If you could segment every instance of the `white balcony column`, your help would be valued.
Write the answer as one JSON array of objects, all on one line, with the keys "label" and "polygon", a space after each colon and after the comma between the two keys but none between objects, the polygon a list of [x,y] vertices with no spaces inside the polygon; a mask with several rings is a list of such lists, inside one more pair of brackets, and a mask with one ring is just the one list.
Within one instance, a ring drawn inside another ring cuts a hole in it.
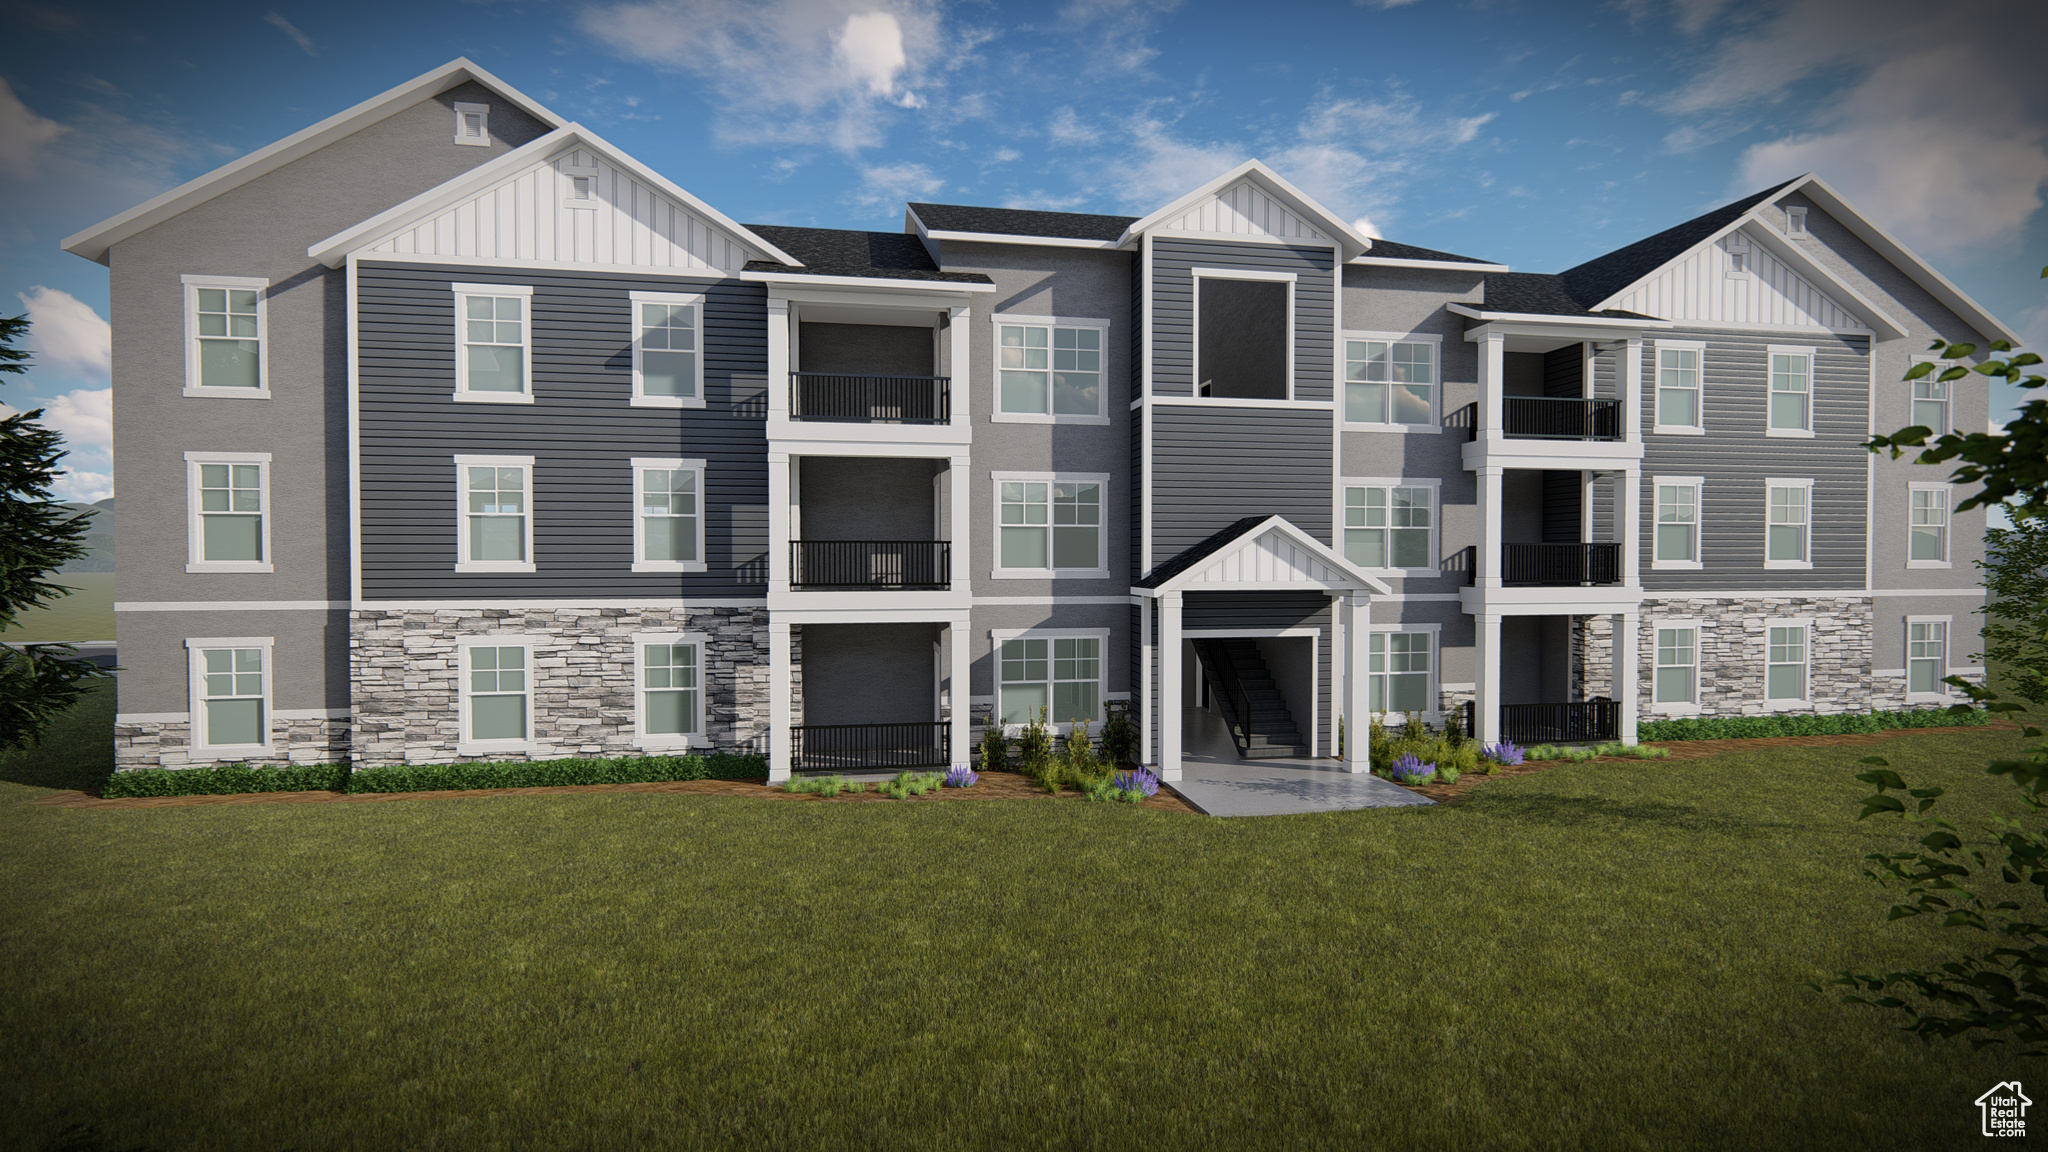
[{"label": "white balcony column", "polygon": [[768,591],[770,595],[787,593],[791,579],[790,560],[793,525],[793,506],[792,459],[787,452],[769,451],[768,456],[768,478],[769,482]]},{"label": "white balcony column", "polygon": [[771,293],[767,301],[768,370],[767,376],[768,420],[772,423],[786,421],[789,417],[790,373],[795,368],[791,345],[792,326],[790,322],[788,301]]},{"label": "white balcony column", "polygon": [[1499,589],[1502,585],[1503,487],[1505,468],[1486,464],[1477,469],[1478,528],[1474,585],[1481,589]]},{"label": "white balcony column", "polygon": [[1505,336],[1496,331],[1488,331],[1477,341],[1479,404],[1479,439],[1498,440],[1504,437],[1503,412]]},{"label": "white balcony column", "polygon": [[970,399],[972,392],[971,307],[964,305],[949,308],[950,361],[947,367],[951,426],[963,433],[971,427],[970,410]]},{"label": "white balcony column", "polygon": [[1619,704],[1619,740],[1625,744],[1637,744],[1638,715],[1640,691],[1640,671],[1638,665],[1639,613],[1630,612],[1612,615],[1613,635],[1611,663],[1612,696]]},{"label": "white balcony column", "polygon": [[969,564],[971,552],[971,490],[970,457],[966,452],[948,457],[949,476],[947,486],[949,501],[948,513],[950,525],[948,549],[949,553],[950,589],[957,591],[969,591],[972,587]]},{"label": "white balcony column", "polygon": [[1628,467],[1616,476],[1616,504],[1615,514],[1621,521],[1621,540],[1623,552],[1623,578],[1625,587],[1638,588],[1642,545],[1642,484],[1640,468]]},{"label": "white balcony column", "polygon": [[1158,712],[1153,693],[1154,619],[1155,604],[1149,600],[1141,600],[1140,636],[1141,648],[1139,691],[1136,698],[1141,712],[1136,718],[1140,733],[1139,764],[1154,764],[1154,727]]},{"label": "white balcony column", "polygon": [[952,617],[948,622],[946,639],[949,685],[951,760],[954,764],[971,763],[970,618],[968,613],[962,612]]},{"label": "white balcony column", "polygon": [[1497,743],[1500,739],[1501,728],[1499,716],[1500,701],[1501,617],[1497,614],[1482,614],[1475,617],[1475,736],[1484,743]]},{"label": "white balcony column", "polygon": [[791,774],[792,736],[792,690],[793,680],[791,624],[771,612],[768,628],[769,652],[769,724],[768,763],[770,784],[787,781]]},{"label": "white balcony column", "polygon": [[1347,771],[1358,775],[1370,770],[1369,730],[1369,663],[1370,611],[1368,594],[1362,590],[1354,590],[1344,594],[1345,611],[1343,615],[1345,638],[1342,671],[1343,700],[1339,714],[1345,716],[1345,743],[1342,763]]},{"label": "white balcony column", "polygon": [[1580,473],[1580,506],[1581,510],[1580,543],[1595,543],[1594,535],[1596,515],[1595,502],[1597,495],[1598,472],[1583,470]]},{"label": "white balcony column", "polygon": [[1182,678],[1182,595],[1178,592],[1165,592],[1158,596],[1159,609],[1160,681],[1157,692],[1160,738],[1159,770],[1161,779],[1171,783],[1182,778],[1182,696],[1184,689]]},{"label": "white balcony column", "polygon": [[1618,374],[1621,385],[1622,415],[1626,442],[1640,443],[1643,394],[1643,370],[1642,365],[1643,339],[1639,336],[1627,338],[1623,371]]}]

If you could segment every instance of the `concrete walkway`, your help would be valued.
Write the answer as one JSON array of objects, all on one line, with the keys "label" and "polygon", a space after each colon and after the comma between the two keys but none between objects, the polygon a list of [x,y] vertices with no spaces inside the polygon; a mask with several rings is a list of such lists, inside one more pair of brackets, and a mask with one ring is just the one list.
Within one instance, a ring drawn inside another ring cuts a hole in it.
[{"label": "concrete walkway", "polygon": [[1192,805],[1210,816],[1259,816],[1433,804],[1429,799],[1371,774],[1351,774],[1341,769],[1334,760],[1246,760],[1208,756],[1183,757],[1183,780],[1169,785]]}]

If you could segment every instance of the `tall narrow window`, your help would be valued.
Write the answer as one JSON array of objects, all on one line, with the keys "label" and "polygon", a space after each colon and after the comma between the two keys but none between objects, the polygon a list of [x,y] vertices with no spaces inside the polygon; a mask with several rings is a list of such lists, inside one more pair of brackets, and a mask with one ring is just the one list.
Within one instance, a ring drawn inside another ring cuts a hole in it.
[{"label": "tall narrow window", "polygon": [[642,645],[642,733],[651,737],[687,737],[700,732],[699,650],[696,643],[665,642]]},{"label": "tall narrow window", "polygon": [[1660,345],[1657,350],[1656,408],[1655,423],[1659,431],[1691,431],[1701,427],[1701,349],[1697,347],[1666,347]]},{"label": "tall narrow window", "polygon": [[533,463],[532,457],[497,457],[463,456],[455,458],[461,507],[457,571],[533,571],[531,510],[529,504],[529,485]]},{"label": "tall narrow window", "polygon": [[455,285],[458,333],[456,399],[530,402],[530,287],[481,285]]},{"label": "tall narrow window", "polygon": [[633,405],[664,407],[703,407],[703,356],[700,337],[702,322],[702,296],[645,292],[633,292],[632,297],[635,324]]},{"label": "tall narrow window", "polygon": [[1043,707],[1049,723],[1095,722],[1100,716],[1102,639],[1098,637],[1054,637],[1007,638],[1000,641],[1000,685],[999,720],[1005,724],[1027,724],[1038,718]]},{"label": "tall narrow window", "polygon": [[1910,539],[1909,562],[1936,565],[1948,564],[1949,491],[1945,486],[1915,486],[1910,489]]},{"label": "tall narrow window", "polygon": [[999,474],[997,486],[999,502],[998,568],[1009,570],[1097,572],[1105,566],[1102,537],[1103,486],[1101,481],[1058,478],[1034,479],[1003,479]]},{"label": "tall narrow window", "polygon": [[1013,323],[1007,321],[998,325],[998,414],[1013,416],[1066,417],[1104,419],[1103,372],[1102,359],[1106,322],[1077,322]]},{"label": "tall narrow window", "polygon": [[1775,564],[1801,564],[1809,562],[1809,505],[1810,485],[1803,483],[1767,481],[1768,515],[1766,561]]},{"label": "tall narrow window", "polygon": [[187,452],[185,456],[188,476],[189,540],[187,571],[195,572],[271,572],[267,515],[269,453]]},{"label": "tall narrow window", "polygon": [[1947,621],[1908,621],[1908,693],[1918,695],[1944,695],[1947,690],[1942,682],[1946,676],[1947,655],[1946,651]]},{"label": "tall narrow window", "polygon": [[1654,564],[1697,564],[1700,558],[1698,546],[1698,504],[1700,488],[1697,482],[1669,483],[1660,481],[1656,485],[1656,513],[1654,549]]},{"label": "tall narrow window", "polygon": [[634,458],[633,462],[637,486],[635,571],[703,571],[704,532],[701,500],[704,460]]},{"label": "tall narrow window", "polygon": [[1436,349],[1434,342],[1346,340],[1345,417],[1346,422],[1433,426],[1435,422]]},{"label": "tall narrow window", "polygon": [[529,737],[530,689],[527,647],[523,644],[482,644],[467,647],[465,688],[468,722],[465,740],[476,742],[526,741]]},{"label": "tall narrow window", "polygon": [[1346,560],[1366,568],[1434,569],[1432,542],[1434,489],[1426,486],[1366,486],[1345,488],[1344,545]]},{"label": "tall narrow window", "polygon": [[1807,698],[1807,627],[1802,624],[1789,625],[1773,625],[1769,627],[1766,698],[1775,701],[1799,701]]},{"label": "tall narrow window", "polygon": [[1783,351],[1775,349],[1770,351],[1769,414],[1769,430],[1773,432],[1810,431],[1811,370],[1812,354],[1806,351]]},{"label": "tall narrow window", "polygon": [[[1929,428],[1936,436],[1951,431],[1949,416],[1950,384],[1931,374],[1912,381],[1912,424]],[[1940,372],[1940,366],[1936,364],[1935,372]]]},{"label": "tall narrow window", "polygon": [[270,640],[253,640],[187,641],[193,658],[195,708],[193,742],[195,749],[249,750],[268,745],[269,680],[265,668]]},{"label": "tall narrow window", "polygon": [[1373,712],[1405,713],[1434,711],[1430,701],[1431,632],[1374,632],[1369,636],[1368,667],[1368,709]]},{"label": "tall narrow window", "polygon": [[1654,688],[1654,702],[1660,704],[1684,705],[1696,703],[1697,667],[1696,644],[1697,630],[1689,627],[1658,628]]},{"label": "tall narrow window", "polygon": [[183,276],[189,336],[185,395],[268,398],[263,344],[265,340],[266,280],[228,277]]}]

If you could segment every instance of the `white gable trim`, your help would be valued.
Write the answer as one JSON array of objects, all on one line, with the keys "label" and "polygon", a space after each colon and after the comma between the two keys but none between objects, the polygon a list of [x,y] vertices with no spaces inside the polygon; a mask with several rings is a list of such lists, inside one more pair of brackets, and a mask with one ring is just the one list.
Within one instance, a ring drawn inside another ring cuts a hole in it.
[{"label": "white gable trim", "polygon": [[566,123],[560,116],[463,57],[444,65],[82,231],[62,241],[63,250],[105,264],[108,250],[115,244],[205,202],[304,157],[332,143],[427,99],[473,80],[507,99],[511,104],[554,129]]},{"label": "white gable trim", "polygon": [[1284,207],[1322,230],[1340,249],[1342,262],[1362,255],[1372,247],[1371,241],[1355,231],[1350,224],[1330,212],[1256,159],[1245,162],[1129,226],[1118,242],[1119,246],[1131,243],[1136,237],[1162,228],[1171,227],[1184,216],[1218,194],[1243,181],[1249,181]]},{"label": "white gable trim", "polygon": [[1319,589],[1329,591],[1364,590],[1379,596],[1391,596],[1391,589],[1347,561],[1309,535],[1276,514],[1218,552],[1151,589],[1133,589],[1140,596],[1153,596],[1167,592],[1250,590]]}]

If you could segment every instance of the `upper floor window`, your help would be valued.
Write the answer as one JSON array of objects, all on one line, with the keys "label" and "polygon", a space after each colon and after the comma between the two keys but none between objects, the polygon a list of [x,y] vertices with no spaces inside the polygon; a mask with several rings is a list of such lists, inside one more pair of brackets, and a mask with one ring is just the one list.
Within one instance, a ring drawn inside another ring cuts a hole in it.
[{"label": "upper floor window", "polygon": [[532,402],[530,352],[530,287],[502,285],[456,284],[454,288],[457,314],[456,400],[497,402]]},{"label": "upper floor window", "polygon": [[1432,712],[1432,631],[1374,631],[1368,637],[1368,708],[1372,713]]},{"label": "upper floor window", "polygon": [[1656,364],[1654,428],[1659,433],[1699,433],[1702,427],[1702,362],[1705,345],[1695,342],[1676,344],[1666,341],[1658,341],[1655,348]]},{"label": "upper floor window", "polygon": [[1768,435],[1811,435],[1811,383],[1813,350],[1809,348],[1789,348],[1773,346],[1769,349]]},{"label": "upper floor window", "polygon": [[1928,373],[1912,380],[1912,424],[1929,428],[1937,435],[1952,431],[1949,414],[1950,383],[1939,378],[1943,371],[1941,363],[1932,360],[1916,357],[1913,362],[1915,369],[1922,363],[1930,364]]},{"label": "upper floor window", "polygon": [[998,540],[997,575],[1053,575],[1106,576],[1102,515],[1107,475],[998,474],[994,477],[998,504]]},{"label": "upper floor window", "polygon": [[527,494],[535,458],[502,456],[458,456],[454,458],[458,480],[458,497],[461,509],[456,572],[532,572],[532,518]]},{"label": "upper floor window", "polygon": [[634,384],[632,405],[659,407],[703,407],[703,358],[700,338],[703,302],[702,295],[634,292],[630,294],[634,313],[633,372]]},{"label": "upper floor window", "polygon": [[1275,400],[1290,399],[1293,367],[1292,319],[1294,274],[1225,269],[1193,269],[1196,298],[1195,393],[1200,397]]},{"label": "upper floor window", "polygon": [[638,690],[636,697],[636,743],[643,748],[678,747],[701,741],[703,730],[702,635],[671,633],[644,633],[635,635]]},{"label": "upper floor window", "polygon": [[1771,622],[1768,626],[1768,651],[1766,675],[1766,699],[1771,701],[1797,702],[1806,700],[1808,692],[1808,626],[1803,622]]},{"label": "upper floor window", "polygon": [[1700,478],[1655,477],[1655,511],[1653,568],[1697,568],[1701,566],[1699,543],[1699,508],[1702,483]]},{"label": "upper floor window", "polygon": [[1106,423],[1103,357],[1108,321],[997,316],[998,351],[996,419]]},{"label": "upper floor window", "polygon": [[1656,644],[1653,692],[1653,703],[1663,710],[1686,710],[1697,704],[1697,627],[1681,626],[1659,626],[1656,630]]},{"label": "upper floor window", "polygon": [[1437,346],[1436,341],[1346,339],[1345,348],[1344,418],[1345,422],[1436,427]]},{"label": "upper floor window", "polygon": [[458,754],[527,750],[532,740],[532,643],[527,637],[487,636],[458,639],[461,671],[460,685]]},{"label": "upper floor window", "polygon": [[1099,721],[1102,695],[1102,650],[1107,633],[1063,635],[1023,634],[998,635],[999,690],[998,721],[1006,725],[1023,725],[1043,717],[1052,725]]},{"label": "upper floor window", "polygon": [[187,639],[191,696],[191,759],[216,760],[268,753],[272,743],[269,731],[271,688],[269,669],[273,638]]},{"label": "upper floor window", "polygon": [[700,460],[633,458],[636,491],[634,571],[704,572],[704,520],[701,503],[705,462]]},{"label": "upper floor window", "polygon": [[1908,567],[1949,567],[1949,486],[1942,484],[1915,484],[1909,486],[1910,513]]},{"label": "upper floor window", "polygon": [[1810,567],[1810,504],[1812,480],[1766,479],[1768,510],[1767,514],[1766,567]]},{"label": "upper floor window", "polygon": [[1436,567],[1433,543],[1435,496],[1435,485],[1392,483],[1384,485],[1347,486],[1344,490],[1344,558],[1361,567],[1377,569],[1426,569],[1433,573]]},{"label": "upper floor window", "polygon": [[1949,617],[1908,617],[1908,636],[1907,691],[1909,697],[1947,697],[1948,691],[1943,682],[1947,675],[1947,633]]},{"label": "upper floor window", "polygon": [[195,276],[182,276],[188,338],[185,395],[268,398],[267,365],[263,350],[267,315],[267,279]]},{"label": "upper floor window", "polygon": [[270,535],[267,513],[269,453],[223,453],[186,452],[188,490],[188,572],[272,572],[269,549]]},{"label": "upper floor window", "polygon": [[456,116],[454,143],[459,145],[480,146],[488,147],[490,143],[488,124],[489,104],[458,102],[454,104]]}]

